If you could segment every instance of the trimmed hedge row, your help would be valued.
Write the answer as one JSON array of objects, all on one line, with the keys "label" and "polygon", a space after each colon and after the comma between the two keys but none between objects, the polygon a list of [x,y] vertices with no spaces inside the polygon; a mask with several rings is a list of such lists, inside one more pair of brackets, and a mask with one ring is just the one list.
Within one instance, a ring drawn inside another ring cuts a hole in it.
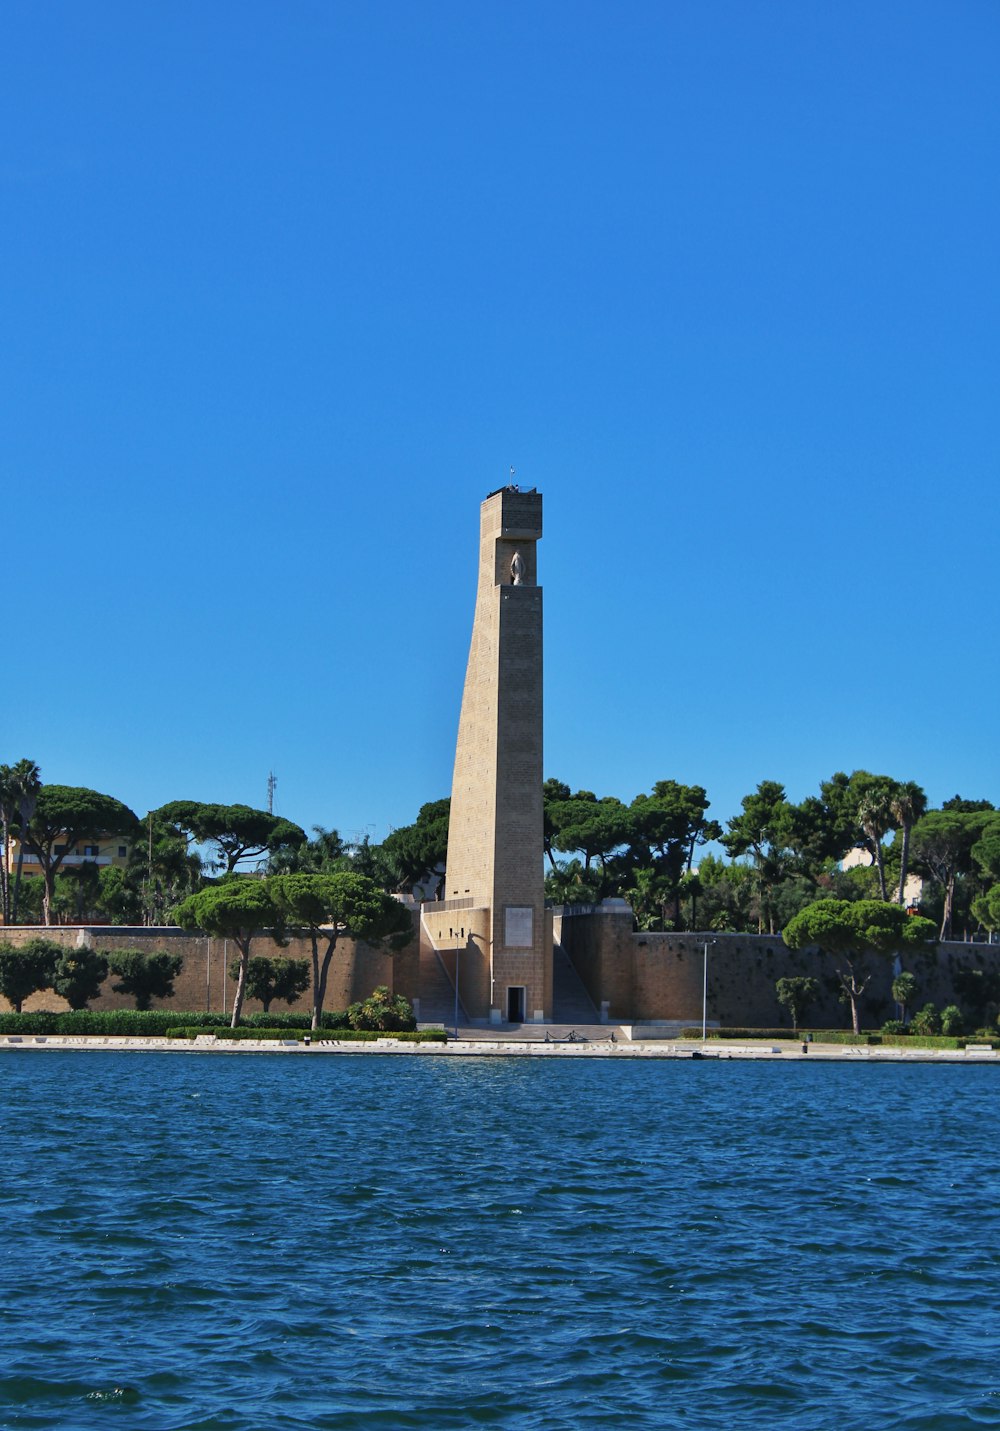
[{"label": "trimmed hedge row", "polygon": [[[707,1033],[708,1039],[731,1038],[771,1040],[780,1039],[789,1039],[801,1037],[801,1033],[794,1035],[790,1029],[742,1028],[708,1028]],[[702,1031],[700,1027],[688,1027],[681,1030],[681,1038],[702,1040]]]},{"label": "trimmed hedge row", "polygon": [[402,1031],[388,1033],[379,1031],[346,1029],[324,1030],[313,1032],[294,1029],[268,1028],[249,1028],[245,1027],[207,1030],[202,1027],[195,1026],[168,1030],[167,1037],[193,1039],[209,1031],[217,1041],[266,1040],[287,1040],[301,1043],[306,1040],[314,1042],[371,1042],[387,1038],[408,1042],[437,1043],[447,1042],[448,1034],[443,1030]]},{"label": "trimmed hedge row", "polygon": [[[844,1030],[800,1030],[794,1034],[790,1029],[729,1028],[707,1030],[708,1039],[718,1039],[806,1041],[807,1037],[814,1043],[872,1046],[882,1046],[939,1049],[960,1049],[969,1044],[989,1044],[994,1048],[1000,1048],[1000,1037],[969,1035],[958,1036],[872,1033],[855,1034]],[[681,1038],[702,1040],[701,1028],[682,1029]]]},{"label": "trimmed hedge row", "polygon": [[[219,1013],[179,1012],[163,1010],[139,1011],[132,1008],[106,1011],[87,1010],[55,1012],[0,1013],[0,1034],[43,1035],[76,1034],[99,1036],[164,1036],[174,1029],[198,1028],[204,1031],[229,1028],[231,1015]],[[240,1026],[247,1029],[309,1030],[311,1021],[309,1014],[270,1014],[256,1013],[245,1017]],[[324,1013],[322,1020],[323,1030],[348,1029],[347,1011]]]}]

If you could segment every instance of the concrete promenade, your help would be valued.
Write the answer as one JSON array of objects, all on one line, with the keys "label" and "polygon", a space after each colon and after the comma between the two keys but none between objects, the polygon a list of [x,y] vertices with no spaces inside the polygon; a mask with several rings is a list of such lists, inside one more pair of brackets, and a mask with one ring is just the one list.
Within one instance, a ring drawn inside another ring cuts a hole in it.
[{"label": "concrete promenade", "polygon": [[388,1035],[373,1042],[337,1041],[335,1037],[306,1044],[296,1040],[222,1040],[206,1034],[194,1040],[141,1037],[50,1035],[0,1035],[0,1051],[57,1051],[234,1055],[256,1053],[308,1056],[381,1054],[427,1057],[494,1057],[731,1060],[861,1063],[928,1063],[995,1064],[1000,1062],[1000,1050],[948,1050],[812,1043],[806,1047],[799,1040],[729,1042],[692,1040],[629,1042],[617,1029],[612,1043],[609,1029],[603,1028],[593,1037],[583,1033],[579,1041],[558,1042],[552,1029],[547,1043],[542,1029],[530,1037],[477,1035],[449,1040],[448,1044],[403,1042]]}]

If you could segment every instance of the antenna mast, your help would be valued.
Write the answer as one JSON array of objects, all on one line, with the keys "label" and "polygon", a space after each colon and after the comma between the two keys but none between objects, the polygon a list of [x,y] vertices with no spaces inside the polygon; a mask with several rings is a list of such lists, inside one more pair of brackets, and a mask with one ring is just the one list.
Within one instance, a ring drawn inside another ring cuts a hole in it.
[{"label": "antenna mast", "polygon": [[273,814],[273,808],[274,792],[277,782],[273,770],[268,774],[267,785],[267,809],[269,814]]}]

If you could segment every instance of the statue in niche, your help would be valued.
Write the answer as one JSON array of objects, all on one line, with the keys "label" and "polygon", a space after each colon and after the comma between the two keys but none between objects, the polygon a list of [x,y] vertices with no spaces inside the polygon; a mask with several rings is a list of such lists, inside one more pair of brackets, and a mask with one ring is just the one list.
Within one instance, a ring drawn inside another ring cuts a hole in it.
[{"label": "statue in niche", "polygon": [[515,550],[512,558],[510,567],[512,584],[516,586],[524,583],[525,565],[523,560],[519,551]]}]

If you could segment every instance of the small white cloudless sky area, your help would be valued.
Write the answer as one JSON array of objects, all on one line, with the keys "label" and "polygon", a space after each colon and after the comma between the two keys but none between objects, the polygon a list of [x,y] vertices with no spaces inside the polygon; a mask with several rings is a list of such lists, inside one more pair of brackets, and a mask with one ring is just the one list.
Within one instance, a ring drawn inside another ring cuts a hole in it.
[{"label": "small white cloudless sky area", "polygon": [[956,793],[1000,802],[997,557],[1000,412],[1000,9],[993,0],[846,0],[825,7],[792,0],[488,0],[121,3],[7,0],[0,23],[0,405],[7,658],[0,760],[37,759],[45,781],[96,787],[143,812],[176,797],[265,805],[269,770],[277,775],[275,809],[298,822],[378,838],[448,792],[473,609],[480,500],[509,479],[544,493],[546,774],[626,801],[665,778],[704,785],[721,821],[766,777],[800,800],[836,770],[862,767],[923,783],[933,804]]}]

